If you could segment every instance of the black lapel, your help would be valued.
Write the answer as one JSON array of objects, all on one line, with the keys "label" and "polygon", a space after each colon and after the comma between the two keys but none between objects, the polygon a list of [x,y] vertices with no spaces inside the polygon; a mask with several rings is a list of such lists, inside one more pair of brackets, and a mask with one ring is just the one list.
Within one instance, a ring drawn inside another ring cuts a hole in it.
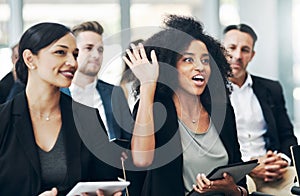
[{"label": "black lapel", "polygon": [[105,85],[102,81],[98,80],[97,85],[96,87],[101,97],[103,104],[105,112],[108,129],[108,130],[110,134],[110,138],[108,139],[115,139],[116,137],[114,130],[115,130],[113,114],[111,104],[111,89],[110,89],[107,87]]},{"label": "black lapel", "polygon": [[29,112],[27,99],[26,98],[25,91],[22,91],[24,92],[16,96],[15,101],[14,99],[13,113],[14,123],[12,129],[15,129],[16,134],[19,141],[21,145],[20,146],[25,153],[27,157],[30,161],[34,169],[39,177],[40,177],[41,173],[40,163],[36,145],[33,131],[32,124]]},{"label": "black lapel", "polygon": [[[105,128],[97,110],[75,102],[73,102],[72,106],[73,111],[73,115],[77,131],[83,143],[87,148],[90,151],[98,158],[102,160],[109,161],[106,163],[114,165],[114,162],[110,162],[112,157],[114,157],[115,151],[114,149],[109,150],[110,143],[107,137]],[[111,147],[115,147],[114,143],[112,143]],[[120,161],[119,155],[117,160]]]},{"label": "black lapel", "polygon": [[261,106],[262,110],[266,123],[269,123],[271,119],[269,119],[273,116],[272,109],[275,106],[273,101],[272,96],[269,92],[268,88],[258,79],[254,76],[252,76],[253,82],[253,91],[257,98]]},{"label": "black lapel", "polygon": [[253,88],[254,93],[258,99],[261,104],[265,101],[267,100],[267,91],[263,84],[253,76],[252,75],[253,84],[252,88]]},{"label": "black lapel", "polygon": [[61,92],[60,107],[61,107],[62,119],[63,124],[62,125],[62,131],[64,131],[64,140],[66,156],[68,172],[67,170],[67,176],[63,184],[66,184],[68,188],[69,187],[73,185],[74,181],[80,181],[81,175],[81,161],[80,159],[81,157],[79,152],[81,152],[81,141],[76,130],[76,129],[73,116],[72,104],[72,100],[69,96],[62,93]]}]

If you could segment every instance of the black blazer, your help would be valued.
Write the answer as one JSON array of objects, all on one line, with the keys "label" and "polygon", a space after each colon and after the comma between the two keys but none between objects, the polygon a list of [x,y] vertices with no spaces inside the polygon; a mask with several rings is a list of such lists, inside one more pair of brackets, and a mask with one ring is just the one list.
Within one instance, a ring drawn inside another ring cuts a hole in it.
[{"label": "black blazer", "polygon": [[[65,195],[77,182],[82,181],[117,180],[117,176],[122,176],[121,170],[109,165],[112,158],[108,158],[104,157],[104,161],[100,161],[97,157],[101,157],[106,152],[112,157],[119,162],[120,158],[120,154],[110,152],[109,146],[103,124],[96,109],[87,107],[75,102],[67,95],[61,94],[60,104],[62,115],[62,127],[61,131],[64,131],[64,141],[67,164],[67,173],[63,182],[57,186],[60,195]],[[10,101],[0,106],[0,120],[1,118],[0,131],[0,195],[37,195],[46,190],[41,190],[41,170],[37,148],[35,141],[25,92],[23,92]]]},{"label": "black blazer", "polygon": [[[178,120],[175,105],[171,98],[156,96],[155,101],[154,113],[155,131],[155,142],[156,148],[154,160],[150,168],[148,168],[141,195],[146,196],[163,196],[168,195],[177,196],[181,196],[185,195],[184,191],[183,172],[183,161],[181,141],[178,129]],[[215,126],[219,133],[221,140],[227,151],[229,158],[229,164],[233,163],[242,162],[237,136],[234,112],[231,104],[228,102],[226,103],[215,104],[212,109],[207,109]],[[246,188],[246,180],[244,177],[238,184]]]},{"label": "black blazer", "polygon": [[291,158],[290,147],[292,145],[297,145],[297,139],[294,134],[293,126],[288,116],[287,111],[285,107],[285,100],[283,94],[282,88],[279,82],[251,75],[253,82],[253,91],[257,98],[261,106],[265,120],[267,124],[267,131],[264,137],[266,144],[266,150],[277,150],[287,155]]},{"label": "black blazer", "polygon": [[[121,87],[113,85],[98,79],[96,87],[98,91],[103,102],[108,128],[109,133],[110,131],[111,140],[120,139],[124,139],[130,141],[131,135],[133,128],[134,122],[131,115],[127,100]],[[62,88],[61,91],[68,95],[72,96],[69,88]]]},{"label": "black blazer", "polygon": [[0,104],[4,103],[6,100],[9,94],[11,89],[13,86],[15,81],[14,80],[13,73],[12,71],[10,72],[3,77],[0,82]]}]

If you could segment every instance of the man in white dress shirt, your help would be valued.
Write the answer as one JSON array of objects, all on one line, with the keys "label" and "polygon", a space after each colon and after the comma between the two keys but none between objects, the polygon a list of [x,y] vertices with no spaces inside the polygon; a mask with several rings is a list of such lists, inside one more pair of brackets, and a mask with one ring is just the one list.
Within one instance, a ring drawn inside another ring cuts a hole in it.
[{"label": "man in white dress shirt", "polygon": [[286,177],[290,172],[288,168],[291,162],[289,146],[297,144],[297,140],[294,134],[292,125],[286,111],[282,88],[279,82],[255,76],[248,73],[246,69],[249,63],[255,55],[254,46],[257,39],[257,35],[251,27],[245,24],[231,25],[224,29],[224,37],[223,42],[225,47],[229,53],[230,57],[229,62],[232,69],[233,75],[230,79],[233,86],[233,91],[230,96],[231,102],[235,112],[238,135],[243,161],[258,158],[260,165],[253,170],[250,175],[254,180],[259,191],[271,194],[279,195],[283,194],[287,196],[290,192],[289,183],[293,183],[293,176]]},{"label": "man in white dress shirt", "polygon": [[129,107],[124,94],[122,90],[119,86],[115,86],[98,79],[98,74],[102,65],[104,48],[103,45],[103,28],[97,21],[86,21],[72,28],[72,31],[76,38],[77,46],[79,50],[79,54],[77,59],[78,63],[78,68],[73,78],[71,86],[67,89],[62,89],[62,92],[71,95],[74,100],[85,105],[98,109],[100,116],[107,131],[108,138],[110,141],[121,140],[127,140],[129,143],[133,123]]}]

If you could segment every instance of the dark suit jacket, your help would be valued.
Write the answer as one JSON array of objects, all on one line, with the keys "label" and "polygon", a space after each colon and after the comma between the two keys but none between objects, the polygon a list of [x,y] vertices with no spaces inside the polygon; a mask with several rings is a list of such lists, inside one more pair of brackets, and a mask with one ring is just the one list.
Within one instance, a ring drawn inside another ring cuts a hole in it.
[{"label": "dark suit jacket", "polygon": [[26,86],[19,80],[16,80],[12,86],[8,95],[6,99],[6,101],[8,101],[12,99],[18,94],[24,90]]},{"label": "dark suit jacket", "polygon": [[[110,140],[121,139],[130,140],[133,127],[134,124],[128,104],[123,91],[119,86],[115,86],[107,83],[101,80],[98,80],[96,87],[99,93],[102,100],[107,120],[108,130],[111,136]],[[71,96],[71,91],[67,88],[62,88],[61,91]]]},{"label": "dark suit jacket", "polygon": [[[109,151],[109,146],[102,122],[96,109],[87,107],[72,101],[70,97],[62,93],[60,101],[60,105],[62,114],[62,127],[61,131],[64,131],[64,141],[67,164],[67,173],[63,183],[57,186],[60,195],[65,195],[78,181],[84,181],[117,180],[117,176],[122,176],[121,170],[111,166],[109,158],[114,157],[119,162],[120,158],[120,154],[115,154]],[[30,196],[39,194],[46,190],[41,190],[41,169],[31,121],[25,92],[19,94],[12,100],[0,106],[0,120],[1,118],[0,130],[0,195],[26,195]],[[111,157],[101,161],[96,157],[101,157],[106,151]]]},{"label": "dark suit jacket", "polygon": [[12,71],[10,72],[1,79],[0,84],[0,104],[4,103],[6,100],[14,83],[14,79]]},{"label": "dark suit jacket", "polygon": [[[156,96],[155,101],[154,113],[155,131],[155,142],[156,148],[154,160],[150,168],[148,168],[141,195],[146,196],[163,196],[168,195],[177,196],[181,196],[185,195],[184,191],[183,172],[183,159],[181,141],[180,135],[178,129],[178,120],[175,105],[171,98]],[[239,150],[239,145],[237,137],[234,112],[230,102],[226,103],[215,104],[213,107],[207,106],[213,110],[208,109],[212,120],[220,136],[220,138],[224,145],[228,154],[229,160],[228,164],[242,162],[241,158],[241,154]],[[238,184],[246,188],[246,180],[244,177]]]},{"label": "dark suit jacket", "polygon": [[287,111],[285,107],[285,100],[283,94],[282,88],[279,82],[255,76],[251,75],[253,82],[253,90],[261,106],[265,120],[267,124],[267,131],[264,137],[266,144],[266,150],[277,150],[287,155],[291,158],[290,147],[292,145],[297,145],[297,139],[294,134],[293,126],[288,116]]}]

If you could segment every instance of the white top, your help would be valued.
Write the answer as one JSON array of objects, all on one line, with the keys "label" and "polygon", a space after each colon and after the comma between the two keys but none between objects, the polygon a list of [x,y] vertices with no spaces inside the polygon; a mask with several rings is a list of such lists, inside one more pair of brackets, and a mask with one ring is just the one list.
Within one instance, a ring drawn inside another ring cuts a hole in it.
[{"label": "white top", "polygon": [[[97,82],[97,80],[96,79],[93,83],[89,84],[83,88],[73,83],[71,84],[69,88],[71,93],[72,98],[76,101],[82,104],[98,109],[100,116],[103,122],[106,129],[107,130],[108,130],[107,121],[103,104],[102,100],[98,91],[96,88]],[[109,131],[107,131],[109,137],[110,139]]]},{"label": "white top", "polygon": [[253,91],[252,87],[253,83],[251,76],[248,74],[247,78],[244,84],[240,87],[232,83],[233,88],[233,92],[230,96],[231,102],[234,109],[236,119],[237,131],[238,138],[243,161],[248,161],[252,157],[262,156],[266,154],[265,142],[263,136],[267,130],[267,126],[263,114],[261,107],[257,98]]}]

